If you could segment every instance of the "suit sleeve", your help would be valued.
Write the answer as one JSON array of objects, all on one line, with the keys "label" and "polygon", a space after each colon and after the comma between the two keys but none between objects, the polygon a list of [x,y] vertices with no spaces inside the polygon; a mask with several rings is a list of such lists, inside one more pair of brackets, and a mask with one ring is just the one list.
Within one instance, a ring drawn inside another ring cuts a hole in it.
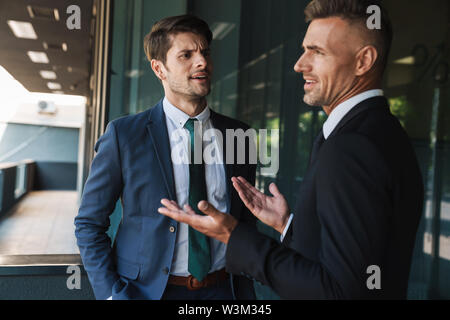
[{"label": "suit sleeve", "polygon": [[109,216],[113,211],[122,191],[122,178],[119,151],[114,123],[109,123],[105,132],[98,140],[95,146],[96,155],[92,162],[89,176],[85,185],[79,211],[75,221],[75,233],[84,267],[87,272],[89,279],[97,299],[105,299],[111,296],[113,285],[119,278],[115,270],[114,261],[112,257],[111,241],[106,232],[110,225]]},{"label": "suit sleeve", "polygon": [[367,289],[366,281],[369,276],[366,272],[368,265],[380,264],[386,244],[389,216],[392,211],[388,194],[388,185],[389,175],[387,166],[375,146],[364,137],[358,135],[337,136],[323,146],[318,157],[317,170],[315,178],[316,212],[320,222],[320,247],[317,260],[309,259],[289,246],[295,241],[296,233],[295,217],[289,231],[291,243],[281,244],[259,233],[251,226],[241,223],[233,230],[227,248],[227,270],[232,273],[245,275],[252,277],[275,290],[284,299],[338,299],[369,298],[374,294]]}]

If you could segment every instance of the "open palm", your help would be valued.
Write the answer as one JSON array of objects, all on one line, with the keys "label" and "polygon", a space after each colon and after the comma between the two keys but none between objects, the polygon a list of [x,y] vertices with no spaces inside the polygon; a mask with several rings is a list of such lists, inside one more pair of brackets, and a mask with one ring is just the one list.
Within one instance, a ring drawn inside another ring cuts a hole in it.
[{"label": "open palm", "polygon": [[268,196],[258,190],[242,177],[233,177],[232,179],[233,185],[245,205],[259,220],[275,229],[280,233],[282,233],[289,217],[289,208],[286,200],[282,194],[279,191],[274,182],[269,185],[269,190],[273,196]]}]

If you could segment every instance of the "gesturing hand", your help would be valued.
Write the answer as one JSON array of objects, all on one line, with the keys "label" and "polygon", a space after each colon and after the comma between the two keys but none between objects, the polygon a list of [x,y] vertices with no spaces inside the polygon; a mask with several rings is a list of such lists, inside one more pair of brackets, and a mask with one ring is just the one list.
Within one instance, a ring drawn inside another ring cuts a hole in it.
[{"label": "gesturing hand", "polygon": [[273,196],[266,196],[254,187],[242,177],[232,177],[233,185],[243,202],[250,211],[253,214],[261,221],[275,229],[281,234],[285,227],[289,218],[289,208],[287,202],[284,197],[279,191],[274,182],[269,185],[269,190]]},{"label": "gesturing hand", "polygon": [[202,211],[206,215],[198,215],[190,206],[186,204],[183,211],[174,200],[162,199],[161,203],[165,206],[158,208],[158,212],[180,222],[189,224],[192,227],[198,231],[208,236],[216,239],[226,244],[227,244],[232,231],[233,231],[237,224],[237,220],[229,214],[226,214],[219,211],[212,205],[208,202],[203,200],[198,203],[198,209]]}]

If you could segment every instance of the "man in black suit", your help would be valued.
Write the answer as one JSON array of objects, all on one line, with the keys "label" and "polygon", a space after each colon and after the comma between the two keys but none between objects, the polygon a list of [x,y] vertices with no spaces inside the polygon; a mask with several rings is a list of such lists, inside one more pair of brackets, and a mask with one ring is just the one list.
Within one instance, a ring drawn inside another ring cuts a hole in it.
[{"label": "man in black suit", "polygon": [[329,116],[314,144],[309,166],[298,194],[298,201],[292,215],[285,200],[274,183],[268,188],[274,197],[263,195],[242,177],[232,178],[233,184],[245,204],[258,219],[280,232],[282,240],[280,244],[259,233],[254,228],[222,214],[204,200],[197,205],[208,217],[195,215],[189,206],[183,211],[165,200],[159,211],[176,219],[188,223],[201,232],[227,243],[226,268],[230,273],[246,275],[272,287],[283,299],[405,299],[406,295],[413,245],[423,205],[423,184],[415,154],[408,138],[398,121],[390,112],[388,103],[380,88],[392,37],[390,22],[385,11],[381,8],[381,29],[369,29],[366,24],[368,8],[374,1],[354,0],[312,0],[305,9],[306,20],[310,23],[303,42],[304,52],[293,68],[306,79],[304,100],[308,105],[321,106]]}]

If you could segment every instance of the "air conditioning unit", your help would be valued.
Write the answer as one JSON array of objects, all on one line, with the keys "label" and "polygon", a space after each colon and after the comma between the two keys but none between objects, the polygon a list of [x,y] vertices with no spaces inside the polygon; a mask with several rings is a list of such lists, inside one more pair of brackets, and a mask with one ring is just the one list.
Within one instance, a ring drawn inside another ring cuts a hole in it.
[{"label": "air conditioning unit", "polygon": [[43,114],[56,114],[57,109],[54,103],[55,102],[47,101],[39,101],[38,104],[38,113]]}]

